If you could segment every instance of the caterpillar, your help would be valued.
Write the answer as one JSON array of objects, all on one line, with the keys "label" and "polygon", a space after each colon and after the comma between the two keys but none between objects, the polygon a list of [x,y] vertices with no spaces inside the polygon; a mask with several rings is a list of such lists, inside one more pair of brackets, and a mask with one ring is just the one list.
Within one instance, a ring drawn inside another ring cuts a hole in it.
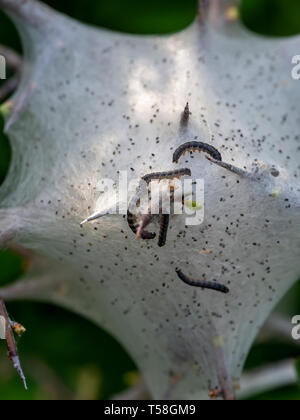
[{"label": "caterpillar", "polygon": [[169,223],[169,214],[162,214],[160,218],[160,229],[158,242],[158,246],[161,247],[165,245],[166,244],[167,234]]},{"label": "caterpillar", "polygon": [[[137,217],[132,213],[128,210],[127,211],[127,220],[129,228],[130,228],[135,235],[137,234]],[[140,237],[145,240],[152,239],[153,239],[156,237],[156,233],[152,233],[147,231],[143,231],[140,233]]]},{"label": "caterpillar", "polygon": [[161,172],[156,172],[148,174],[143,176],[142,179],[143,180],[148,184],[153,180],[172,179],[181,177],[185,175],[191,176],[191,170],[187,168],[183,168],[175,170],[171,171]]},{"label": "caterpillar", "polygon": [[203,280],[194,280],[185,275],[180,269],[176,268],[176,272],[179,278],[185,283],[191,286],[199,287],[213,290],[218,291],[222,293],[229,293],[229,289],[225,286],[221,284],[214,282],[207,281]]},{"label": "caterpillar", "polygon": [[197,150],[205,152],[209,154],[214,159],[218,161],[222,161],[222,157],[220,153],[217,149],[210,145],[202,142],[192,141],[183,144],[176,149],[173,155],[173,162],[178,163],[178,161],[183,154],[187,151],[193,151]]}]

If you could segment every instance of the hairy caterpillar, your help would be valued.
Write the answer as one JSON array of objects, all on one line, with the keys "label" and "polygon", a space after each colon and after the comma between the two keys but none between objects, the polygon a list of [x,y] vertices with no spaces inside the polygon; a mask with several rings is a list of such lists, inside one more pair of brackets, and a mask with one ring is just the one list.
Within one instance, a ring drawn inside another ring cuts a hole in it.
[{"label": "hairy caterpillar", "polygon": [[178,178],[185,175],[191,176],[191,170],[187,168],[183,168],[175,170],[171,171],[161,172],[156,172],[145,175],[142,178],[147,184],[154,180],[171,179]]},{"label": "hairy caterpillar", "polygon": [[177,163],[180,158],[185,152],[190,151],[195,151],[197,150],[205,152],[209,154],[214,159],[218,161],[222,161],[222,157],[220,153],[217,149],[210,145],[202,142],[192,141],[183,144],[176,149],[173,155],[173,162]]}]

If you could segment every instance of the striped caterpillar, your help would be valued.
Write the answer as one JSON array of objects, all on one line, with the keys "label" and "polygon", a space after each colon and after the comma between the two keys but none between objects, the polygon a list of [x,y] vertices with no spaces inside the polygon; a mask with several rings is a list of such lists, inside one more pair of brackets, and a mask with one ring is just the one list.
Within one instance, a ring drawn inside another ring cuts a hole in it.
[{"label": "striped caterpillar", "polygon": [[161,172],[156,172],[148,174],[143,176],[142,178],[148,185],[152,180],[156,180],[169,179],[179,178],[185,175],[191,176],[191,170],[187,168],[182,168],[184,169],[179,169],[171,171]]},{"label": "striped caterpillar", "polygon": [[158,246],[161,247],[165,245],[166,244],[167,234],[169,223],[169,214],[162,214],[160,218],[160,229],[158,242]]},{"label": "striped caterpillar", "polygon": [[202,142],[192,141],[183,144],[176,149],[173,155],[173,162],[178,163],[178,161],[183,154],[188,151],[194,151],[199,150],[200,152],[202,151],[207,153],[214,159],[218,161],[222,161],[222,157],[220,153],[217,149],[210,145]]},{"label": "striped caterpillar", "polygon": [[221,284],[214,282],[207,281],[201,280],[194,280],[185,275],[180,269],[176,268],[176,272],[179,278],[185,283],[191,286],[199,287],[213,290],[218,291],[222,293],[229,293],[229,289],[225,286]]}]

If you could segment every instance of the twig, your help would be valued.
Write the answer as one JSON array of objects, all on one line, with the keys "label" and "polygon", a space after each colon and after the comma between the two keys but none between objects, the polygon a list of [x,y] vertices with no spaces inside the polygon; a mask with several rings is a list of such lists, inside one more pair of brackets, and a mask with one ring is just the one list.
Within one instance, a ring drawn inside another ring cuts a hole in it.
[{"label": "twig", "polygon": [[297,374],[295,366],[295,362],[292,360],[288,360],[281,362],[272,364],[262,368],[256,369],[249,373],[243,375],[241,382],[241,391],[238,391],[238,399],[246,399],[264,392],[270,391],[280,387],[291,385],[295,385],[297,382]]},{"label": "twig", "polygon": [[17,347],[14,336],[13,331],[9,317],[5,305],[4,301],[0,296],[0,316],[4,317],[5,323],[5,336],[6,344],[8,352],[8,355],[12,362],[14,367],[17,371],[19,375],[23,382],[25,389],[27,389],[26,379],[23,372],[18,354]]},{"label": "twig", "polygon": [[209,156],[206,156],[207,159],[211,162],[233,173],[242,177],[248,178],[254,180],[259,180],[257,179],[255,171],[254,173],[246,171],[231,164],[229,164],[225,162],[217,160],[214,159]]}]

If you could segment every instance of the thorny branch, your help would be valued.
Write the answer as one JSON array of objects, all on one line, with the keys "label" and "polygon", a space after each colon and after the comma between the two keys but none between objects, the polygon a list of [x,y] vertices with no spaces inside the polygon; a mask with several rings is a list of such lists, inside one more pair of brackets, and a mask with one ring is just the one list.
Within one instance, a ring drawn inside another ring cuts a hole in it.
[{"label": "thorny branch", "polygon": [[0,296],[0,316],[4,317],[5,323],[5,339],[8,352],[8,355],[12,362],[14,367],[17,371],[19,375],[23,382],[25,389],[27,390],[26,378],[25,377],[21,365],[19,357],[16,343],[13,330],[16,328],[16,333],[22,333],[25,329],[20,324],[12,322],[9,317],[6,308],[4,300]]}]

